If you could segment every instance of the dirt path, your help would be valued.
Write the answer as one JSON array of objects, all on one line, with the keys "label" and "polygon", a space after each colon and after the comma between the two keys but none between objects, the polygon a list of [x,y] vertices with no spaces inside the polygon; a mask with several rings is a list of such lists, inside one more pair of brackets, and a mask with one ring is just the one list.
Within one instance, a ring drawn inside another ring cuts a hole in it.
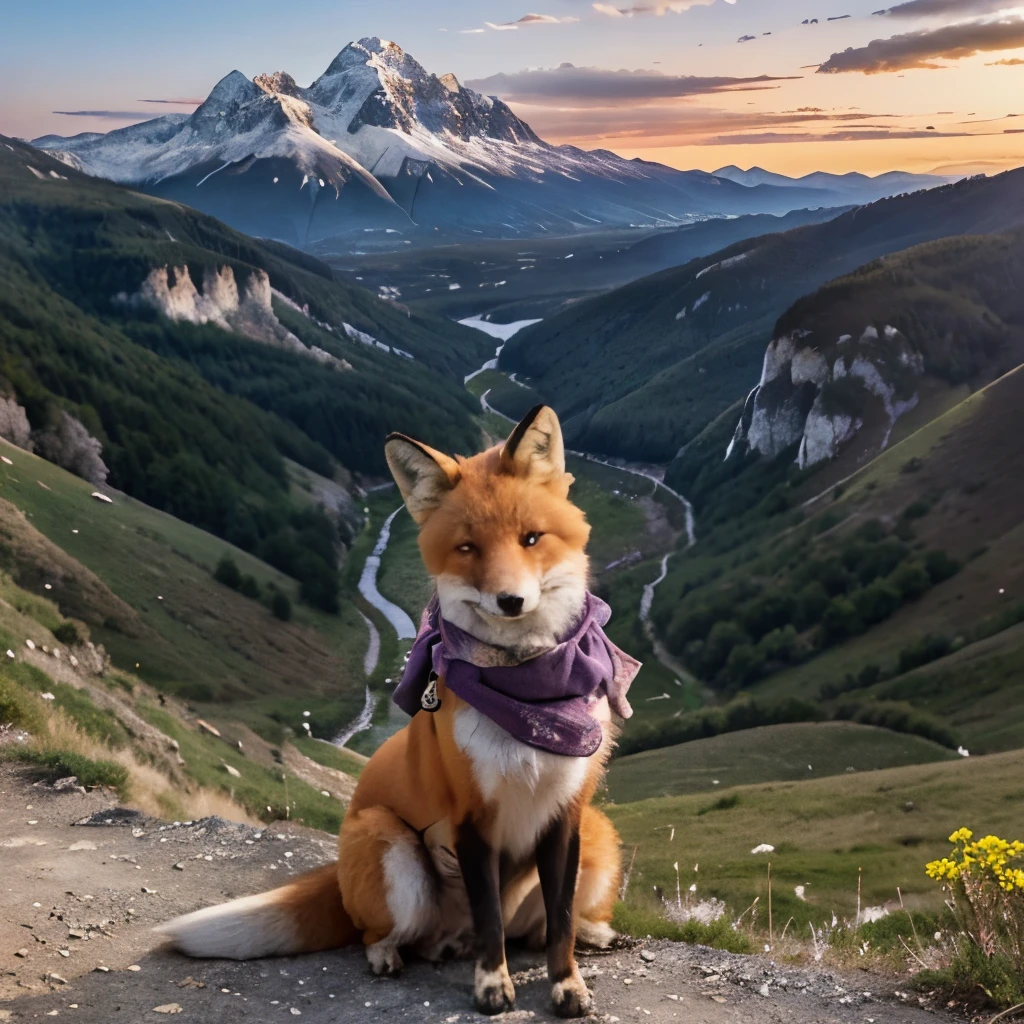
[{"label": "dirt path", "polygon": [[[172,916],[217,901],[267,889],[334,856],[334,837],[282,824],[259,829],[215,819],[171,824],[116,810],[109,796],[32,785],[22,769],[0,766],[0,1021],[25,1021],[60,1015],[85,1024],[156,1021],[166,1014],[205,1024],[302,1019],[318,1024],[409,1021],[466,1024],[484,1021],[471,1008],[472,966],[413,964],[399,980],[373,979],[359,949],[254,962],[192,961],[160,949],[149,929]],[[952,1020],[887,995],[880,980],[862,972],[852,980],[694,947],[657,942],[648,946],[582,958],[581,965],[594,989],[600,1021],[665,1024],[935,1024]],[[518,989],[518,1009],[503,1020],[549,1021],[547,986],[538,955],[516,952],[509,959]]]}]

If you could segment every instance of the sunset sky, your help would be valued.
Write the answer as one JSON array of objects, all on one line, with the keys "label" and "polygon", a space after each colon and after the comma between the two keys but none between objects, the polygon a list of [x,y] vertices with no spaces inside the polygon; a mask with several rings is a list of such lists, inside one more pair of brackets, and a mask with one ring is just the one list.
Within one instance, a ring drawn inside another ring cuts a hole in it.
[{"label": "sunset sky", "polygon": [[547,140],[607,149],[683,167],[710,170],[732,163],[796,174],[817,170],[989,171],[1024,164],[1024,0],[907,0],[878,10],[883,0],[502,0],[309,0],[297,7],[264,0],[213,3],[182,0],[158,7],[135,2],[45,0],[6,12],[0,55],[9,87],[0,103],[0,133],[24,137],[108,130],[172,111],[191,111],[225,73],[236,68],[248,75],[283,69],[308,85],[347,41],[372,34],[394,40],[434,73],[452,72],[471,87],[501,96]]}]

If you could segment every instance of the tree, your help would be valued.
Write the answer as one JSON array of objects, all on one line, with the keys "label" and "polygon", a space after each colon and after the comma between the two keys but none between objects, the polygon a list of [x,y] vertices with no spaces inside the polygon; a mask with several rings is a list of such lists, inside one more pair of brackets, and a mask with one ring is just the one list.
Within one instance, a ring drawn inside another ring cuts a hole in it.
[{"label": "tree", "polygon": [[272,614],[278,619],[285,622],[290,621],[292,614],[292,606],[290,600],[284,592],[278,590],[273,593],[270,606]]},{"label": "tree", "polygon": [[877,579],[853,594],[851,598],[861,621],[867,625],[877,624],[887,619],[899,609],[903,602],[902,592],[894,585],[881,579]]},{"label": "tree", "polygon": [[765,659],[764,653],[749,643],[743,643],[738,645],[731,650],[725,666],[725,675],[732,684],[739,687],[747,685],[757,680],[760,676],[764,667]]},{"label": "tree", "polygon": [[887,579],[902,595],[905,601],[915,600],[922,596],[931,586],[931,578],[924,565],[917,558],[910,558],[900,563]]},{"label": "tree", "polygon": [[252,575],[246,574],[241,576],[238,590],[243,596],[255,600],[260,600],[261,593],[258,581]]},{"label": "tree", "polygon": [[797,594],[795,623],[798,628],[805,629],[815,625],[820,621],[829,603],[829,594],[821,583],[816,580],[805,585]]},{"label": "tree", "polygon": [[832,599],[825,611],[821,623],[822,634],[826,645],[834,644],[853,636],[862,631],[863,625],[858,615],[856,607],[850,599],[841,596]]},{"label": "tree", "polygon": [[239,590],[242,578],[239,568],[233,559],[229,554],[225,554],[218,563],[214,572],[214,578],[220,583],[234,590]]},{"label": "tree", "polygon": [[936,585],[954,576],[960,570],[960,563],[942,550],[929,550],[925,556],[925,568],[932,584]]}]

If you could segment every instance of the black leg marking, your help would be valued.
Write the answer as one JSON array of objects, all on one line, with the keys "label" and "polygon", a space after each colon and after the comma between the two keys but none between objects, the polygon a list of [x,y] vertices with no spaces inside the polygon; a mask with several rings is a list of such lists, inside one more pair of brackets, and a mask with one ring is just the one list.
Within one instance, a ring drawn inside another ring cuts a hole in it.
[{"label": "black leg marking", "polygon": [[471,822],[465,822],[459,830],[456,851],[469,899],[478,953],[476,968],[475,1003],[479,1012],[492,1015],[510,1010],[514,1005],[514,992],[505,961],[505,944],[500,893],[498,856]]},{"label": "black leg marking", "polygon": [[554,823],[542,839],[537,850],[537,866],[547,917],[548,973],[552,986],[552,999],[555,1011],[562,1017],[583,1017],[593,1009],[592,999],[580,975],[574,958],[575,932],[574,901],[580,854],[580,842],[578,814],[569,813]]}]

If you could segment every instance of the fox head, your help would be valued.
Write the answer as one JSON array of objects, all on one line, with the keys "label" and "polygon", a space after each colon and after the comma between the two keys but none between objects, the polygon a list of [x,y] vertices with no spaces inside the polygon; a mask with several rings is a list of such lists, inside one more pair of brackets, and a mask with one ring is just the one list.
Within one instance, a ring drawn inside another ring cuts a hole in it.
[{"label": "fox head", "polygon": [[388,436],[385,455],[409,512],[420,527],[419,544],[425,566],[435,580],[443,617],[483,641],[516,649],[551,647],[581,613],[586,593],[589,566],[585,550],[590,530],[583,513],[567,497],[574,477],[566,472],[563,440],[557,416],[548,406],[536,406],[515,428],[504,443],[470,458],[450,457],[398,433]]}]

